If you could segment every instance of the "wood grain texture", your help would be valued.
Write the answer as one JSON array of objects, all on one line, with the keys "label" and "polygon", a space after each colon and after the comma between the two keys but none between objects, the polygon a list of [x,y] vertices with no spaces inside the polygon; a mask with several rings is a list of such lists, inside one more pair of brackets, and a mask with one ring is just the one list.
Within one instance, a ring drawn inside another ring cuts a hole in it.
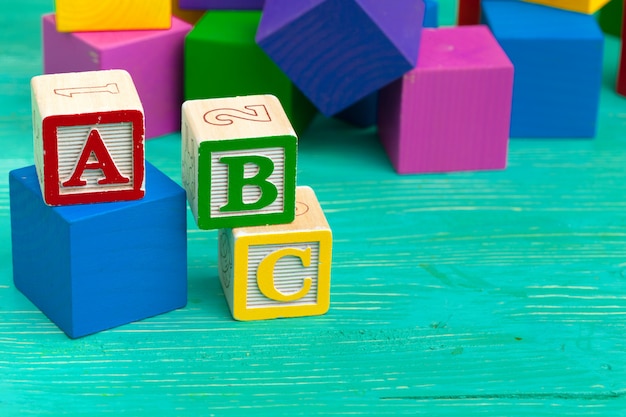
[{"label": "wood grain texture", "polygon": [[[373,131],[352,129],[341,122],[319,118],[300,140],[298,182],[313,186],[335,235],[331,309],[325,316],[245,323],[232,320],[217,279],[217,232],[198,231],[189,214],[189,304],[185,309],[71,342],[13,287],[9,246],[0,245],[0,402],[3,416],[45,415],[105,415],[125,413],[137,416],[240,416],[242,412],[274,416],[315,415],[510,416],[623,416],[626,402],[626,201],[624,195],[626,148],[626,102],[613,92],[619,41],[607,38],[598,135],[595,140],[512,141],[506,171],[398,177],[394,172]],[[4,172],[32,163],[28,80],[39,71],[39,13],[52,11],[52,1],[11,2],[9,11],[0,15],[2,55],[0,116],[1,166]],[[147,159],[173,178],[180,178],[180,136],[172,135],[147,143]],[[0,178],[0,236],[5,243],[9,238],[7,176]],[[453,7],[441,0],[444,21],[449,22]]]}]

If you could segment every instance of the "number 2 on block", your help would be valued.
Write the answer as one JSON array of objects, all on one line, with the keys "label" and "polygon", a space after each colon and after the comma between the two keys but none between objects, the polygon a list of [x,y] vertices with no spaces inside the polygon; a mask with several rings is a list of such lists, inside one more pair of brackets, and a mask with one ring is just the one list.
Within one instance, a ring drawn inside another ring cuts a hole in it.
[{"label": "number 2 on block", "polygon": [[258,122],[271,122],[272,120],[265,105],[261,104],[256,105],[250,105],[244,106],[244,110],[229,108],[220,108],[211,110],[205,113],[203,117],[205,122],[213,125],[222,126],[232,125],[237,119]]}]

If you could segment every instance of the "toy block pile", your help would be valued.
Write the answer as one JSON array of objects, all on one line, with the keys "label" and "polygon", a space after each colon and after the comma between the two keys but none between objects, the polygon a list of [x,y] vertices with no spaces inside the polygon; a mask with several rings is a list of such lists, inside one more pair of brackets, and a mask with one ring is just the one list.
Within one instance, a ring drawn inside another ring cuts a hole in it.
[{"label": "toy block pile", "polygon": [[33,136],[35,165],[11,171],[9,179],[14,283],[18,289],[70,337],[75,338],[183,307],[187,299],[186,210],[184,189],[144,160],[144,116],[142,104],[130,74],[122,69],[84,72],[43,75],[32,78]]}]

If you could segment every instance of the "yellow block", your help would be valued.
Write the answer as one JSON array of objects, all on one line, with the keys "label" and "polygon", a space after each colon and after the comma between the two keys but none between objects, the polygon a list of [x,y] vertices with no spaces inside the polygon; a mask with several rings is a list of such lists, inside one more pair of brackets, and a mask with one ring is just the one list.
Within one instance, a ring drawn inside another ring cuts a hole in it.
[{"label": "yellow block", "polygon": [[292,223],[280,225],[245,227],[219,230],[219,275],[223,290],[232,314],[235,319],[242,321],[304,316],[320,315],[328,312],[330,301],[330,283],[332,248],[332,233],[319,204],[312,189],[308,187],[296,187],[296,218]]},{"label": "yellow block", "polygon": [[57,31],[63,32],[102,31],[135,30],[147,30],[166,29],[170,28],[172,15],[171,0],[55,0]]},{"label": "yellow block", "polygon": [[524,0],[527,2],[534,3],[566,10],[588,14],[593,14],[606,4],[611,0]]}]

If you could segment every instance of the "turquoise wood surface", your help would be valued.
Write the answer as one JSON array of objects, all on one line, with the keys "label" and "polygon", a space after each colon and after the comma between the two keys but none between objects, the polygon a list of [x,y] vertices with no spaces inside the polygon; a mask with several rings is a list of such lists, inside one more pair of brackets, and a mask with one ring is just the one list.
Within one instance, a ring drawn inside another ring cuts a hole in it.
[{"label": "turquoise wood surface", "polygon": [[[308,415],[545,416],[626,416],[626,101],[613,92],[619,41],[607,38],[599,133],[595,140],[512,140],[507,171],[416,176],[396,176],[372,130],[357,130],[337,121],[318,118],[300,142],[298,182],[315,188],[335,235],[331,309],[326,316],[245,323],[232,321],[218,282],[216,233],[197,230],[189,214],[189,305],[184,309],[76,340],[70,340],[15,289],[12,281],[7,171],[32,164],[29,78],[41,72],[39,16],[53,9],[52,0],[4,2],[0,20],[0,212],[0,395],[0,416],[50,415],[215,416],[254,415],[285,416]],[[147,159],[180,182],[179,135],[170,135],[147,143]],[[453,22],[454,2],[441,0],[444,24]]]}]

